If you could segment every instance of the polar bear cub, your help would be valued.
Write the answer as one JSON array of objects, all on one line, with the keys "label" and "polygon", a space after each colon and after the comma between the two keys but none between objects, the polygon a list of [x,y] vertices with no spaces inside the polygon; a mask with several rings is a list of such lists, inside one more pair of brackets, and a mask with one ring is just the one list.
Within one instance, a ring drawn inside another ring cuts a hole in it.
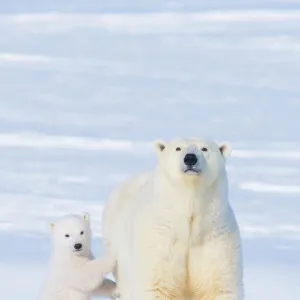
[{"label": "polar bear cub", "polygon": [[116,276],[118,288],[123,300],[164,300],[168,299],[221,300],[243,300],[243,271],[241,242],[239,228],[229,201],[226,165],[226,161],[231,152],[231,146],[228,142],[219,144],[206,138],[189,138],[187,139],[175,139],[168,142],[158,140],[155,145],[158,160],[154,169],[124,181],[112,194],[103,212],[103,235],[117,248],[117,261]]},{"label": "polar bear cub", "polygon": [[91,252],[91,233],[89,216],[86,212],[84,215],[69,215],[65,216],[56,222],[50,224],[52,240],[52,251],[50,260],[48,273],[40,294],[39,300],[89,300],[93,296],[103,296],[114,297],[116,292],[116,284],[111,280],[104,278],[105,274],[111,272],[116,263],[116,258],[114,253],[110,252],[99,258],[93,259]]}]

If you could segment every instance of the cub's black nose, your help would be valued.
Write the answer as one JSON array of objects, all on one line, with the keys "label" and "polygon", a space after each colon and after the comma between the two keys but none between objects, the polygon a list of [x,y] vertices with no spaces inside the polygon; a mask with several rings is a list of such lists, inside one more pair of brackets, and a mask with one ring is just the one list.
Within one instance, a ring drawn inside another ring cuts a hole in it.
[{"label": "cub's black nose", "polygon": [[75,244],[74,247],[76,250],[81,250],[82,248],[82,244],[78,243],[79,244]]},{"label": "cub's black nose", "polygon": [[184,161],[185,165],[190,166],[190,167],[196,165],[198,161],[197,156],[194,154],[186,154],[184,158]]}]

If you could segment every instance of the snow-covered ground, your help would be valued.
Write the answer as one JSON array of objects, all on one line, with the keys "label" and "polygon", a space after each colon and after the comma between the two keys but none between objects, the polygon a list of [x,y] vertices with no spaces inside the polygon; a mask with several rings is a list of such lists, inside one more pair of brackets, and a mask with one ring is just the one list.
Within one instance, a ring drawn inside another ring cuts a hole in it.
[{"label": "snow-covered ground", "polygon": [[93,219],[94,238],[93,247],[96,255],[101,253],[101,211],[109,193],[121,180],[134,173],[152,167],[156,160],[151,144],[154,139],[203,135],[233,142],[234,152],[228,163],[231,201],[241,227],[244,249],[246,300],[299,299],[300,291],[300,72],[300,1],[277,0],[271,1],[199,1],[193,0],[113,1],[47,1],[19,0],[0,2],[0,203],[0,280],[1,300],[34,300],[46,270],[49,248],[48,222],[65,213],[89,211]]}]

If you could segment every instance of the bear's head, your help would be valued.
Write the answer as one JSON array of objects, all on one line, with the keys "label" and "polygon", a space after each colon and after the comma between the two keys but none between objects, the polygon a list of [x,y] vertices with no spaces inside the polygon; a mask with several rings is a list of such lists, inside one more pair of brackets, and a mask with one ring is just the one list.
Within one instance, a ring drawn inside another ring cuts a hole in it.
[{"label": "bear's head", "polygon": [[231,145],[228,143],[217,144],[217,143],[208,139],[198,138],[191,138],[189,139],[174,139],[168,142],[160,140],[155,142],[155,147],[158,154],[158,167],[161,173],[162,171],[174,184],[182,182],[195,184],[200,183],[213,184],[225,170],[225,161],[231,152]]},{"label": "bear's head", "polygon": [[91,242],[91,233],[89,215],[87,212],[82,215],[74,215],[70,214],[63,217],[59,220],[55,222],[50,224],[50,227],[52,235],[52,241],[54,250],[62,254],[81,256],[88,256],[90,252]]}]

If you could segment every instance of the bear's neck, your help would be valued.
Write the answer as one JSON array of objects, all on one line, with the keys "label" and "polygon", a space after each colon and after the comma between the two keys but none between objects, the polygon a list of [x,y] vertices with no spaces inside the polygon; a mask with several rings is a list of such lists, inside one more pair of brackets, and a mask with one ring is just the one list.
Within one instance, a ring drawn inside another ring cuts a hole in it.
[{"label": "bear's neck", "polygon": [[192,215],[206,214],[210,210],[216,210],[220,212],[228,210],[228,187],[226,170],[214,183],[213,181],[209,186],[199,180],[194,182],[190,181],[175,182],[158,172],[154,177],[154,193],[156,193],[157,205],[160,205],[159,202],[172,208],[175,210],[181,211],[185,214]]}]

